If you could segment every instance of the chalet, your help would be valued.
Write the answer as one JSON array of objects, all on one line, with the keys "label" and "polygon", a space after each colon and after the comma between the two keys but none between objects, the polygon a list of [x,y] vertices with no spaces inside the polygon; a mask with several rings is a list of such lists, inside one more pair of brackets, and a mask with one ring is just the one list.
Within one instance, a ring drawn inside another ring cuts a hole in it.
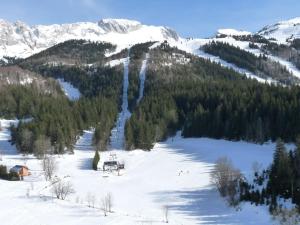
[{"label": "chalet", "polygon": [[17,173],[20,177],[29,176],[30,174],[28,167],[20,165],[17,165],[15,166],[10,169],[10,173]]}]

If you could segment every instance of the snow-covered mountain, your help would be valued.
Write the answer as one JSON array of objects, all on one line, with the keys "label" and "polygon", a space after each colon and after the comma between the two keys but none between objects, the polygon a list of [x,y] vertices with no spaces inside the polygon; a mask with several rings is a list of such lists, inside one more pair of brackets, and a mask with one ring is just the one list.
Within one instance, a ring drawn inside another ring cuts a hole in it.
[{"label": "snow-covered mountain", "polygon": [[266,26],[261,30],[257,33],[263,36],[268,39],[271,38],[276,40],[281,43],[286,43],[294,39],[299,38],[300,38],[300,17],[299,17],[285,21],[282,21],[275,24]]},{"label": "snow-covered mountain", "polygon": [[251,32],[239,30],[233,29],[219,29],[217,33],[217,36],[225,35],[228,36],[236,36],[251,35]]},{"label": "snow-covered mountain", "polygon": [[[249,47],[250,41],[244,36],[260,35],[268,39],[271,38],[279,43],[287,43],[293,39],[300,38],[300,17],[293,19],[280,22],[274,25],[270,25],[265,27],[256,33],[231,29],[219,29],[214,37],[208,39],[182,38],[176,32],[168,27],[145,25],[137,21],[124,19],[103,19],[98,22],[81,22],[68,24],[40,25],[35,25],[31,26],[19,21],[13,23],[4,20],[0,20],[0,59],[5,56],[25,58],[62,42],[73,39],[79,39],[108,42],[117,46],[116,52],[139,43],[143,43],[151,41],[158,42],[168,41],[170,45],[182,50],[201,57],[207,58],[224,66],[229,67],[239,72],[248,74],[251,77],[256,77],[256,75],[229,63],[209,54],[204,54],[200,47],[213,41],[229,43],[231,45],[235,46],[259,56],[263,52],[259,49],[254,49]],[[300,71],[290,62],[285,59],[280,59],[270,55],[270,59],[278,62],[289,69],[295,76],[299,77]],[[260,42],[255,44],[261,46]],[[262,82],[267,81],[263,78]]]},{"label": "snow-covered mountain", "polygon": [[[211,39],[190,39],[180,38],[176,31],[164,26],[157,26],[145,25],[137,21],[124,19],[103,19],[97,23],[89,22],[82,22],[66,24],[42,25],[35,25],[31,26],[20,21],[14,22],[10,22],[0,19],[0,59],[4,56],[16,57],[24,58],[60,43],[72,39],[82,39],[94,41],[103,41],[112,43],[117,45],[117,50],[129,47],[135,44],[151,41],[157,41],[161,42],[167,40],[170,44],[179,48],[190,52],[196,49],[190,46],[196,44],[198,49],[200,43],[205,43]],[[265,27],[257,33],[267,38],[272,38],[281,43],[285,43],[294,38],[300,38],[300,17],[289,20],[280,22],[274,25],[270,25]],[[251,35],[251,32],[232,29],[218,29],[216,36],[236,36]]]},{"label": "snow-covered mountain", "polygon": [[119,49],[125,48],[138,43],[150,41],[162,41],[166,40],[170,42],[178,41],[178,37],[177,33],[169,28],[161,26],[154,26],[144,25],[137,21],[121,19],[103,19],[97,23],[87,22],[83,22],[68,24],[56,25],[38,25],[30,26],[20,21],[12,23],[4,20],[0,20],[0,58],[7,56],[27,57],[33,54],[41,51],[61,42],[72,39],[83,39],[95,41],[106,41],[117,45]]}]

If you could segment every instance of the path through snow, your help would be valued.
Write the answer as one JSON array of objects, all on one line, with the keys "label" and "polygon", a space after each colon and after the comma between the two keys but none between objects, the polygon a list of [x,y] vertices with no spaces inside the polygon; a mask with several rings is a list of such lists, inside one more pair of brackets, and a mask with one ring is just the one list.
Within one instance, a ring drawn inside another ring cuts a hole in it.
[{"label": "path through snow", "polygon": [[75,101],[73,100],[78,100],[80,97],[80,93],[78,89],[73,86],[73,85],[68,82],[67,82],[62,79],[57,79],[57,80],[61,86],[61,87],[63,90],[65,94],[69,99]]},{"label": "path through snow", "polygon": [[149,57],[149,53],[146,53],[146,56],[142,63],[142,65],[139,76],[140,80],[139,95],[138,100],[137,98],[137,103],[139,103],[143,97],[144,93],[144,85],[146,77],[147,62],[148,62]]},{"label": "path through snow", "polygon": [[124,145],[125,143],[124,141],[125,137],[124,135],[125,131],[125,127],[126,121],[131,115],[128,108],[128,93],[129,79],[128,77],[129,73],[129,69],[130,57],[128,56],[124,61],[124,74],[123,83],[122,104],[122,109],[118,116],[117,121],[115,126],[112,130],[111,132],[110,143],[110,149],[115,150],[119,150],[124,149]]}]

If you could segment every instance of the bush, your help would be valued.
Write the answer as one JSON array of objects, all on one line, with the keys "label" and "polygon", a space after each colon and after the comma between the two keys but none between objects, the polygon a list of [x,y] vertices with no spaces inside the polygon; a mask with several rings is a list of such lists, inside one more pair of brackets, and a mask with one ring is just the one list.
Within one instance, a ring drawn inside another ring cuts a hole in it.
[{"label": "bush", "polygon": [[8,180],[13,181],[20,181],[21,180],[19,174],[15,172],[10,172],[8,175]]},{"label": "bush", "polygon": [[229,204],[234,206],[238,204],[240,199],[239,198],[239,186],[242,180],[242,176],[239,170],[234,168],[231,162],[228,158],[224,157],[219,159],[218,159],[211,175],[211,178],[213,183],[217,188],[222,197],[226,197],[229,203]]},{"label": "bush", "polygon": [[4,165],[0,165],[0,178],[5,179],[7,179],[7,175],[8,175],[7,171],[7,167]]}]

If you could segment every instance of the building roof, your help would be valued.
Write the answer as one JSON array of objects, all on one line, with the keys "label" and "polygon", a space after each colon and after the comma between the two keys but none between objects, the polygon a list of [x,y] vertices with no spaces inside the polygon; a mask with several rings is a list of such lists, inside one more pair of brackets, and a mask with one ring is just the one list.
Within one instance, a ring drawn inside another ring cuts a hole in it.
[{"label": "building roof", "polygon": [[28,169],[28,167],[20,165],[16,165],[9,170],[13,172],[18,172],[23,168]]}]

